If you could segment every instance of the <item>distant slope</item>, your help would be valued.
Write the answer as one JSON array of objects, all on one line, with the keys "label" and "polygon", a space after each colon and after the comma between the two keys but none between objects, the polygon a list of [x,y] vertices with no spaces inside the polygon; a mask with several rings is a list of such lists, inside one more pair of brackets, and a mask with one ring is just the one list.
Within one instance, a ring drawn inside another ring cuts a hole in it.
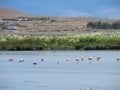
[{"label": "distant slope", "polygon": [[0,8],[0,18],[12,18],[22,16],[36,16],[34,15],[28,14],[24,12],[22,12],[18,10],[7,8]]},{"label": "distant slope", "polygon": [[44,16],[38,15],[28,14],[28,13],[13,9],[9,8],[0,8],[0,18],[13,18],[22,16],[31,17],[41,17],[39,16],[44,17],[51,17],[49,18],[54,19],[60,21],[66,21],[64,20],[69,21],[78,21],[79,20],[87,22],[86,21],[88,22],[91,21],[104,21],[102,22],[106,21],[104,22],[109,21],[113,21],[113,22],[118,20],[104,19],[100,18],[88,17],[67,17],[53,16]]},{"label": "distant slope", "polygon": [[[107,31],[106,32],[113,32],[118,30],[107,30],[109,29],[101,30],[96,29],[98,30],[96,30],[88,28],[87,27],[87,23],[92,21],[93,22],[98,22],[98,21],[111,24],[115,22],[120,22],[120,20],[110,19],[101,18],[89,17],[67,17],[53,16],[46,16],[36,15],[28,14],[24,12],[20,12],[22,11],[6,8],[0,8],[0,19],[1,19],[4,18],[8,19],[11,18],[16,18],[21,16],[26,17],[31,17],[35,18],[34,20],[30,21],[8,21],[14,23],[16,25],[18,25],[18,29],[16,30],[8,30],[10,31],[4,30],[0,30],[0,33],[13,33],[11,34],[15,33],[18,34],[16,33],[27,34],[37,34],[50,33],[54,33],[52,34],[56,33],[54,32],[62,34],[73,33],[90,32],[104,31],[105,32],[105,30]],[[38,20],[38,18],[47,18],[49,17],[49,19],[47,20]],[[7,21],[1,20],[0,20],[0,24],[1,22],[5,22]]]}]

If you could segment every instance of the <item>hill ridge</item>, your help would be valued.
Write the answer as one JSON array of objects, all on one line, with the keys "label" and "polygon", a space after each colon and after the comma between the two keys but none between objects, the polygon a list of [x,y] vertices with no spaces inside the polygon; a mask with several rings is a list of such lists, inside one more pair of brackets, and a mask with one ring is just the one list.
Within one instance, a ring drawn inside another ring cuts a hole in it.
[{"label": "hill ridge", "polygon": [[28,13],[18,10],[10,8],[2,7],[0,9],[0,18],[13,18],[23,16],[27,16],[29,17],[34,16],[38,16],[36,15],[28,14]]}]

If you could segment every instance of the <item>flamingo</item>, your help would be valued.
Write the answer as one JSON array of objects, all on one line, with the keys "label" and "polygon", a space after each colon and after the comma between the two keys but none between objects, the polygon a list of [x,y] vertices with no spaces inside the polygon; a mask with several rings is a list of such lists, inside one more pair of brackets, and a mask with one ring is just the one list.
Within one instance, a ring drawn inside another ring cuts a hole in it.
[{"label": "flamingo", "polygon": [[13,61],[15,59],[11,58],[10,57],[9,61]]},{"label": "flamingo", "polygon": [[91,61],[93,58],[94,57],[90,57],[87,59]]},{"label": "flamingo", "polygon": [[93,57],[89,57],[88,60],[90,61],[90,65],[91,64]]},{"label": "flamingo", "polygon": [[81,57],[82,62],[84,59],[84,57]]},{"label": "flamingo", "polygon": [[117,61],[120,61],[120,57],[117,57]]},{"label": "flamingo", "polygon": [[20,59],[19,62],[24,62],[24,59]]},{"label": "flamingo", "polygon": [[34,61],[33,65],[37,65],[36,61],[35,63]]},{"label": "flamingo", "polygon": [[76,58],[76,61],[79,61],[80,59],[81,58]]},{"label": "flamingo", "polygon": [[100,56],[97,56],[97,61],[98,61],[102,58]]},{"label": "flamingo", "polygon": [[71,59],[67,58],[66,57],[66,61],[69,61]]},{"label": "flamingo", "polygon": [[44,61],[46,59],[42,58],[41,61]]}]

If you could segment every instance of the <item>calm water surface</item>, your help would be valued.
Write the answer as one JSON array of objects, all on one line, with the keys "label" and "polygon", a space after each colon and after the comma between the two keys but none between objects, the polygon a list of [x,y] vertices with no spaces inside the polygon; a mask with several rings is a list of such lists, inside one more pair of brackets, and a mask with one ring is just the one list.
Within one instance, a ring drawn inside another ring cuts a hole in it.
[{"label": "calm water surface", "polygon": [[[116,58],[120,56],[120,51],[0,51],[0,90],[90,90],[91,87],[92,89],[93,90],[120,90],[120,62],[116,62]],[[75,58],[82,58],[80,57],[84,57],[84,61],[82,62],[83,61],[76,62]],[[92,56],[93,58],[92,62],[88,61],[88,57]],[[97,61],[96,58],[97,56],[101,56],[101,57],[100,61]],[[10,62],[8,58],[14,58],[14,60]],[[19,61],[20,59],[24,59],[25,61],[21,63]],[[41,58],[45,58],[43,62],[42,63]],[[66,61],[66,57],[67,58],[71,59],[68,61]],[[36,64],[38,65],[33,65],[34,62],[38,63]]]}]

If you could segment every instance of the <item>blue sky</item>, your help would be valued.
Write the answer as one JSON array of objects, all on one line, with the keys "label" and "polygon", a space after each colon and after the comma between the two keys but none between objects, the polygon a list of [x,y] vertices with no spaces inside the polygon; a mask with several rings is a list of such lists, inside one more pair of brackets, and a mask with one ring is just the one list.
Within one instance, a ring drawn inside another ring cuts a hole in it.
[{"label": "blue sky", "polygon": [[0,3],[0,7],[4,7],[11,8],[19,10],[32,14],[44,15],[51,16],[73,16],[71,17],[78,16],[87,16],[107,18],[111,18],[120,19],[120,0],[1,0]]}]

